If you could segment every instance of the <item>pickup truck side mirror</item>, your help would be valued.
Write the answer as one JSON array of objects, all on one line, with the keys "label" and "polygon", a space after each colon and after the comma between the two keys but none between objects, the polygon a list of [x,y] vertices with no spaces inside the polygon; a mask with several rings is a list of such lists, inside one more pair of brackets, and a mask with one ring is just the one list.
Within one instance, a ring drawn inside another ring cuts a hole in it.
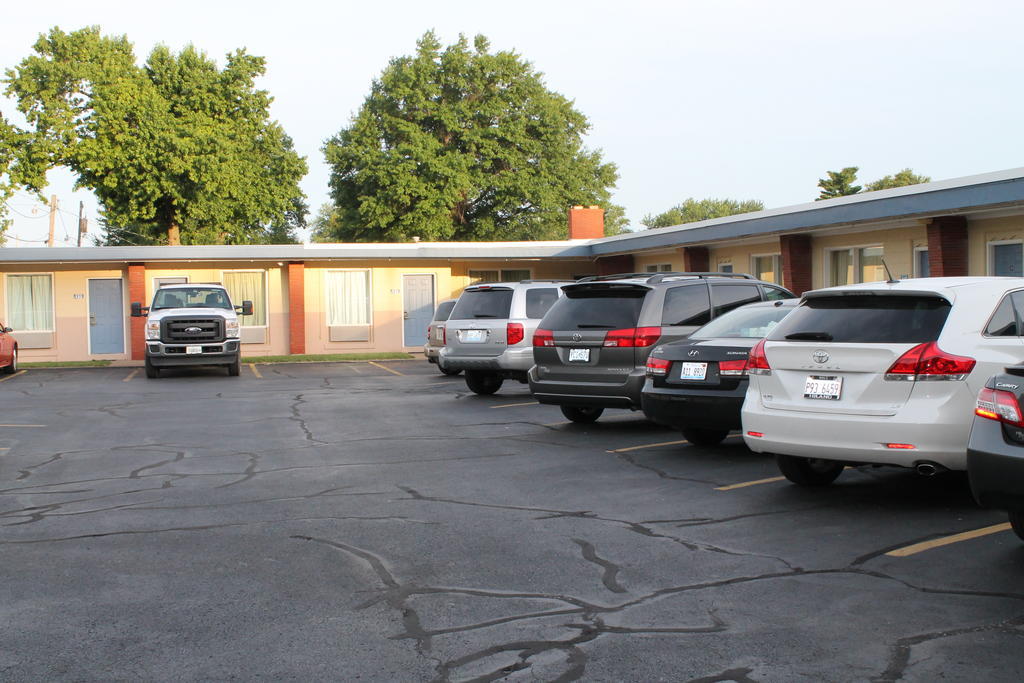
[{"label": "pickup truck side mirror", "polygon": [[131,317],[145,317],[149,313],[148,307],[142,307],[141,303],[137,302],[131,302]]},{"label": "pickup truck side mirror", "polygon": [[240,314],[243,316],[249,316],[253,315],[253,302],[249,300],[246,300],[242,302]]}]

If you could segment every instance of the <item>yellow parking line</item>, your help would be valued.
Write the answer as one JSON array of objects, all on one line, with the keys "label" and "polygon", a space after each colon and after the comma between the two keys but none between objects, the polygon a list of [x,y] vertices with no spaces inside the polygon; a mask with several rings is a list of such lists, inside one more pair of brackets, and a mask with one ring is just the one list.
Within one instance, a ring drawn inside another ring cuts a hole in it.
[{"label": "yellow parking line", "polygon": [[373,361],[368,361],[368,365],[369,364],[384,370],[398,376],[404,376],[404,374],[396,370],[387,367]]},{"label": "yellow parking line", "polygon": [[[679,440],[675,441],[671,441],[629,447],[606,451],[610,453],[621,453],[650,448],[654,448],[663,446],[678,445],[690,443],[686,440]],[[740,437],[743,435],[737,434],[728,436],[725,438],[735,438]]]},{"label": "yellow parking line", "polygon": [[727,491],[751,486],[782,481],[785,480],[785,476],[779,476],[757,480],[734,484],[715,488],[718,491]]},{"label": "yellow parking line", "polygon": [[133,380],[132,379],[139,373],[139,369],[135,369],[131,371],[132,372],[121,381],[126,382]]},{"label": "yellow parking line", "polygon": [[932,549],[1005,531],[1012,529],[1010,523],[999,524],[932,540],[914,544],[887,552],[886,556],[899,557],[906,557]]},{"label": "yellow parking line", "polygon": [[27,370],[21,370],[11,375],[0,379],[0,383],[14,378],[27,372]]},{"label": "yellow parking line", "polygon": [[518,403],[499,405],[495,406],[491,406],[491,409],[505,408],[522,406],[541,405],[535,401],[531,401],[529,402]]},{"label": "yellow parking line", "polygon": [[621,453],[644,449],[664,446],[679,445],[689,443],[687,440],[675,440],[677,441],[672,441],[656,443],[610,450],[607,452],[614,453]]},{"label": "yellow parking line", "polygon": [[261,374],[254,363],[250,363],[248,364],[253,373],[255,377],[261,379],[263,378]]}]

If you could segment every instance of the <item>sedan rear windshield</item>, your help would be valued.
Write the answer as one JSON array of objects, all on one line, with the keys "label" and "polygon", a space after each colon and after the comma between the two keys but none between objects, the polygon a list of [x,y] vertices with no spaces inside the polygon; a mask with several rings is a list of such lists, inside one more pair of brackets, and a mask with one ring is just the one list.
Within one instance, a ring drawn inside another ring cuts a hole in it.
[{"label": "sedan rear windshield", "polygon": [[449,319],[458,320],[483,318],[508,319],[510,312],[513,290],[506,288],[488,288],[490,289],[471,290],[465,291],[458,300]]},{"label": "sedan rear windshield", "polygon": [[860,343],[918,343],[937,340],[950,310],[950,302],[938,297],[914,296],[852,295],[809,298],[777,326],[767,338],[771,341],[787,340],[792,341]]},{"label": "sedan rear windshield", "polygon": [[766,306],[757,305],[738,308],[717,318],[690,335],[690,339],[735,338],[761,338],[766,336],[790,313],[794,311],[796,307],[786,306]]},{"label": "sedan rear windshield", "polygon": [[620,329],[636,327],[647,289],[594,289],[583,290],[566,290],[566,295],[557,301],[544,317],[540,325],[542,328],[551,330]]}]

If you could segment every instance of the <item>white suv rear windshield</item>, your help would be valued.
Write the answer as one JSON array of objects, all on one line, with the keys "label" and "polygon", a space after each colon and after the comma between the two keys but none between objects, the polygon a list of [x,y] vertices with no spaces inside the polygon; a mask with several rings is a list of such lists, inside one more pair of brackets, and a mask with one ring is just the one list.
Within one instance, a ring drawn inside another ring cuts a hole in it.
[{"label": "white suv rear windshield", "polygon": [[846,295],[842,296],[814,297],[806,300],[778,324],[768,337],[769,341],[793,341],[859,343],[918,343],[937,340],[950,310],[950,303],[943,298],[927,296]]},{"label": "white suv rear windshield", "polygon": [[513,291],[508,288],[489,288],[476,290],[467,290],[460,296],[449,318],[453,320],[461,320],[485,318],[490,319],[505,319],[509,318]]}]

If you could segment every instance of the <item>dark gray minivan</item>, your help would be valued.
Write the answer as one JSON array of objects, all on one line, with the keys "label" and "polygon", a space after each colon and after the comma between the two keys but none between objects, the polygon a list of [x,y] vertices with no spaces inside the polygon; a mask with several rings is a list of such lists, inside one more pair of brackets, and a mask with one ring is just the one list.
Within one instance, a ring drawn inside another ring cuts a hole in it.
[{"label": "dark gray minivan", "polygon": [[574,422],[594,422],[607,407],[640,410],[647,358],[654,345],[686,338],[689,334],[712,319],[745,304],[759,301],[795,298],[791,292],[775,284],[757,280],[746,273],[683,273],[635,274],[592,277],[563,287],[564,296],[545,315],[533,337],[534,364],[528,375],[530,390],[539,402],[561,406],[563,414]]}]

